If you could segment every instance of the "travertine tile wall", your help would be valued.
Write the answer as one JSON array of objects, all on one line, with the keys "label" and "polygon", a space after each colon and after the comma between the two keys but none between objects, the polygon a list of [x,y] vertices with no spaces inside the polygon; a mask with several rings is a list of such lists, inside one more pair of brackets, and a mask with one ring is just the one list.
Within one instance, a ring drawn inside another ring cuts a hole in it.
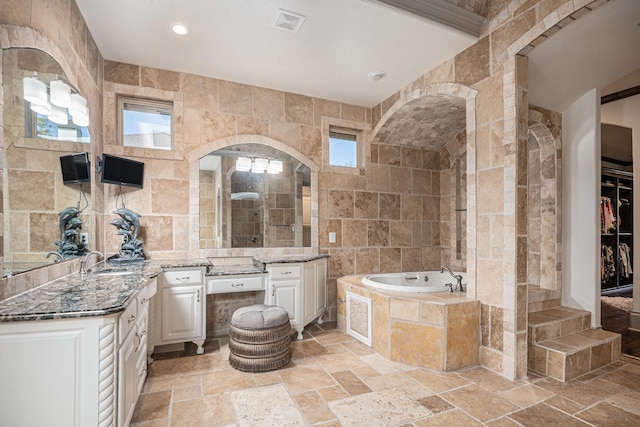
[{"label": "travertine tile wall", "polygon": [[[370,190],[380,175],[344,175],[320,172],[317,165],[322,165],[322,116],[328,116],[373,129],[393,110],[420,96],[442,93],[461,97],[466,105],[467,147],[467,266],[470,295],[483,301],[483,313],[493,311],[488,345],[484,339],[480,354],[481,363],[511,379],[526,375],[526,330],[522,324],[527,295],[518,284],[518,206],[518,153],[527,137],[526,73],[518,54],[525,55],[555,32],[606,0],[504,0],[464,5],[488,16],[477,44],[447,61],[371,109],[196,76],[110,62],[104,66],[105,82],[104,117],[101,103],[102,59],[73,0],[60,0],[54,6],[45,0],[10,1],[11,5],[0,10],[2,48],[21,46],[39,47],[58,60],[90,102],[94,153],[102,153],[102,128],[108,144],[115,142],[114,94],[118,92],[172,100],[176,111],[178,148],[164,158],[155,153],[133,151],[105,144],[105,151],[143,159],[154,158],[149,164],[146,190],[124,194],[133,209],[142,212],[147,222],[146,243],[153,256],[178,258],[192,254],[189,242],[199,238],[190,235],[190,222],[199,220],[189,215],[189,203],[199,195],[189,182],[197,179],[197,172],[192,179],[184,153],[198,152],[198,147],[216,147],[213,141],[245,134],[255,134],[283,142],[315,163],[313,171],[320,173],[319,200],[314,208],[320,211],[320,250],[333,254],[330,272],[330,301],[335,301],[335,279],[369,265],[370,254],[379,253],[378,264],[412,265],[432,259],[429,252],[437,250],[436,259],[440,257],[440,248],[361,246],[369,232],[349,216],[330,219],[329,192],[350,191],[353,199]],[[97,246],[112,252],[118,245],[106,240],[105,224],[112,218],[103,212],[110,210],[116,195],[112,189],[93,184]],[[420,171],[415,167],[385,164],[378,159],[377,167],[389,172],[382,181],[391,183],[391,170],[406,178],[406,168]],[[374,190],[379,198],[397,200],[412,200],[411,193]],[[340,245],[331,246],[327,241],[327,231],[336,227],[334,219],[340,221]],[[393,230],[396,240],[407,232],[397,227]]]},{"label": "travertine tile wall", "polygon": [[[90,113],[91,150],[86,150],[97,154],[102,144],[102,57],[75,2],[71,0],[60,0],[55,2],[40,0],[8,0],[0,9],[0,49],[19,48],[35,48],[47,53],[57,61],[70,81],[87,100]],[[62,265],[56,265],[8,278],[3,278],[0,282],[0,299],[4,299],[64,275],[77,268],[76,262],[69,262]],[[92,214],[86,222],[88,229],[97,230],[102,228],[100,219],[102,204],[102,193],[100,185],[93,182],[91,186],[92,202]],[[4,146],[3,95],[5,86],[3,81],[0,90],[0,145]],[[90,237],[92,247],[100,248],[103,242],[96,237],[101,233],[95,232]],[[6,154],[3,149],[0,153],[0,161],[4,169]],[[0,241],[0,247],[4,247],[4,233]],[[0,67],[4,64],[0,56]],[[0,264],[3,264],[4,252]]]},{"label": "travertine tile wall", "polygon": [[[526,274],[527,268],[526,221],[518,221],[518,214],[526,209],[526,198],[518,197],[518,183],[526,174],[527,164],[517,162],[527,156],[518,153],[526,148],[529,127],[528,118],[526,60],[524,56],[552,34],[590,10],[606,2],[581,0],[567,1],[513,1],[490,2],[486,10],[488,18],[483,28],[483,35],[477,43],[390,97],[372,109],[373,125],[376,129],[380,120],[384,120],[389,110],[397,109],[413,99],[416,91],[422,92],[435,85],[447,82],[457,82],[477,90],[474,107],[467,104],[467,116],[474,114],[476,122],[466,126],[474,131],[467,139],[468,216],[467,230],[474,233],[468,236],[467,262],[470,294],[482,300],[482,341],[480,360],[483,365],[512,379],[526,375]],[[519,226],[526,230],[519,235]],[[545,248],[552,253],[554,248]],[[559,186],[556,181],[556,195]]]}]

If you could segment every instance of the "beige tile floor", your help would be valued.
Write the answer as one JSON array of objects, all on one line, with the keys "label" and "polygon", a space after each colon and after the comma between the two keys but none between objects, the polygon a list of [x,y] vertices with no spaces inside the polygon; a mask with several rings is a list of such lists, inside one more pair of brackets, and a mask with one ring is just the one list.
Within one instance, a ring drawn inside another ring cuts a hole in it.
[{"label": "beige tile floor", "polygon": [[531,376],[526,380],[511,382],[481,367],[476,367],[446,374],[389,361],[369,348],[336,330],[334,323],[307,328],[304,340],[292,343],[292,362],[281,370],[256,374],[238,372],[228,365],[228,339],[208,340],[204,355],[193,355],[194,347],[189,346],[185,352],[159,354],[152,365],[132,421],[133,426],[415,426],[564,426],[640,426],[640,363],[628,358],[565,384],[552,379]]}]

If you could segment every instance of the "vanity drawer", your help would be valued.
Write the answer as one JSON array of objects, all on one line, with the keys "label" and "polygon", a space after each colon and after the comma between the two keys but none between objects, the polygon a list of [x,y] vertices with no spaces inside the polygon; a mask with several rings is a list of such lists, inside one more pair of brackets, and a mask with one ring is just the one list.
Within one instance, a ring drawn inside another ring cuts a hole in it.
[{"label": "vanity drawer", "polygon": [[297,279],[301,277],[301,273],[302,269],[300,265],[294,264],[293,265],[269,266],[268,269],[270,276],[271,280],[276,280]]},{"label": "vanity drawer", "polygon": [[258,291],[264,290],[264,279],[265,275],[262,274],[258,275],[247,275],[225,276],[207,279],[206,293],[209,294],[228,293],[233,292]]},{"label": "vanity drawer", "polygon": [[164,283],[170,285],[202,284],[202,270],[169,270],[164,272]]},{"label": "vanity drawer", "polygon": [[129,332],[136,324],[138,313],[138,300],[132,300],[130,304],[122,314],[118,322],[118,330],[119,334],[118,341],[119,343],[123,343],[122,342]]},{"label": "vanity drawer", "polygon": [[148,303],[151,299],[157,292],[157,279],[153,278],[147,284],[140,292],[136,297],[138,306],[137,310],[140,315],[144,309],[148,309],[149,304]]}]

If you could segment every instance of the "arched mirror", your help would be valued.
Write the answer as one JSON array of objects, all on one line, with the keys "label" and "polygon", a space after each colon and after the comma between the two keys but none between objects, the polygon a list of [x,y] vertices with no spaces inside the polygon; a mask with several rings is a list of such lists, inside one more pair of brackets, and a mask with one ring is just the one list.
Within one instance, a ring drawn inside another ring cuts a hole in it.
[{"label": "arched mirror", "polygon": [[[59,64],[49,55],[39,50],[18,48],[2,50],[3,90],[3,146],[6,159],[3,184],[4,242],[4,275],[10,275],[81,255],[88,249],[91,223],[90,164],[90,136],[88,130],[88,113],[85,100],[71,84]],[[70,160],[75,153],[77,159],[84,159],[83,164],[71,165],[73,172],[64,177],[60,157]],[[62,90],[62,96],[67,96],[66,107],[61,107],[52,102],[58,88]]]},{"label": "arched mirror", "polygon": [[201,158],[199,175],[200,189],[200,249],[237,248],[311,247],[311,173],[310,168],[291,156],[277,149],[261,144],[238,144],[217,150]]}]

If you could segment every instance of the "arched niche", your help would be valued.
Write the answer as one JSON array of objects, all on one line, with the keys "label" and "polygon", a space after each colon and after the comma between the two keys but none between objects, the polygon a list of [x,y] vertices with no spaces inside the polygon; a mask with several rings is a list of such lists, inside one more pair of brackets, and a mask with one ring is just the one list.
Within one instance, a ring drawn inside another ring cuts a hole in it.
[{"label": "arched niche", "polygon": [[476,90],[464,85],[453,83],[437,83],[404,94],[385,113],[375,127],[371,135],[371,141],[417,148],[421,148],[439,153],[440,163],[439,189],[440,201],[439,248],[439,266],[450,266],[455,269],[467,272],[468,284],[468,294],[475,297],[475,265],[476,241],[475,237],[476,219],[475,207],[476,191],[475,183],[476,167],[475,151],[476,141]]},{"label": "arched niche", "polygon": [[560,159],[556,141],[541,112],[529,109],[529,129],[527,143],[527,204],[521,208],[526,209],[527,227],[527,285],[532,286],[538,286],[542,289],[555,290],[560,287],[560,243],[561,229],[559,193],[561,187],[560,174]]}]

